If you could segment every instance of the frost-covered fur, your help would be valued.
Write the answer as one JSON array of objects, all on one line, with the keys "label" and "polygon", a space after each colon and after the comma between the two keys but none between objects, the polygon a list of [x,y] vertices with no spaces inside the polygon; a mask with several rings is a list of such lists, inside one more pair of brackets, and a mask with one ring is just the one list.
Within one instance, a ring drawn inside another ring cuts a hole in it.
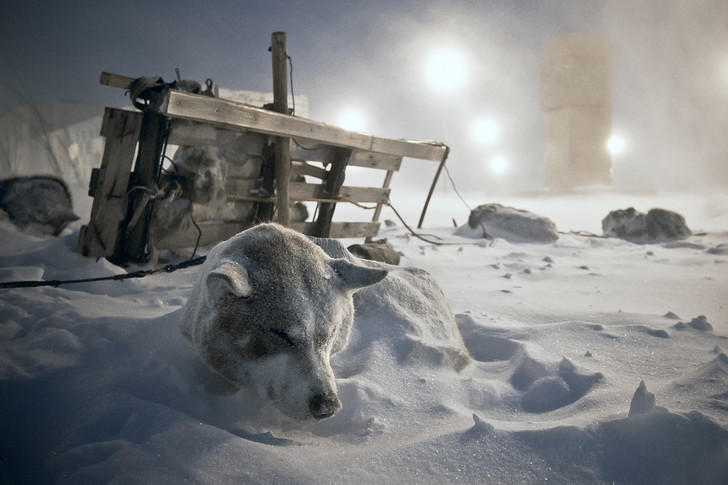
[{"label": "frost-covered fur", "polygon": [[603,234],[607,237],[616,237],[639,243],[685,239],[692,234],[685,221],[683,216],[675,212],[658,208],[653,208],[645,214],[631,207],[627,209],[611,211],[602,221]]},{"label": "frost-covered fur", "polygon": [[[361,346],[370,346],[376,341],[390,347],[399,364],[433,366],[458,372],[462,371],[472,360],[466,348],[442,288],[428,272],[419,268],[396,266],[380,262],[355,258],[337,239],[313,239],[331,257],[347,259],[371,268],[387,269],[388,277],[377,284],[363,289],[354,295],[354,302],[358,339],[354,339],[344,355],[358,352]],[[347,363],[343,363],[343,368],[350,367]]]},{"label": "frost-covered fur", "polygon": [[476,238],[489,237],[499,238],[518,243],[522,242],[549,243],[559,239],[559,234],[555,223],[548,218],[525,210],[505,206],[495,203],[491,203],[478,206],[472,210],[467,225],[462,226],[456,231],[457,235]]},{"label": "frost-covered fur", "polygon": [[195,351],[211,368],[238,387],[254,387],[262,397],[268,397],[282,412],[295,419],[328,418],[341,408],[330,360],[331,354],[342,350],[348,342],[353,322],[352,294],[358,289],[378,282],[386,276],[387,270],[359,266],[348,260],[331,258],[322,249],[300,234],[275,224],[263,224],[247,230],[216,246],[209,254],[184,310],[181,325],[182,332],[190,341]]},{"label": "frost-covered fur", "polygon": [[0,180],[0,211],[4,212],[11,221],[22,230],[38,237],[57,236],[70,223],[78,219],[77,215],[73,213],[71,196],[66,183],[56,177],[48,176],[29,176]]}]

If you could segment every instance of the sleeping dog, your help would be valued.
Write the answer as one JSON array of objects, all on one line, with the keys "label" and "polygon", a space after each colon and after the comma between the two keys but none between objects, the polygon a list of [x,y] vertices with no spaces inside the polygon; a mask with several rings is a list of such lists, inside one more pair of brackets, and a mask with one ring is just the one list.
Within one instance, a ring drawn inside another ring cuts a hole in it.
[{"label": "sleeping dog", "polygon": [[329,418],[341,408],[330,360],[331,355],[345,348],[350,337],[354,313],[352,295],[356,290],[380,282],[387,274],[387,269],[361,266],[346,258],[333,258],[303,235],[275,224],[262,224],[247,230],[216,246],[208,256],[183,312],[181,329],[203,361],[235,387],[254,387],[260,395],[269,399],[283,412],[293,419],[301,420]]}]

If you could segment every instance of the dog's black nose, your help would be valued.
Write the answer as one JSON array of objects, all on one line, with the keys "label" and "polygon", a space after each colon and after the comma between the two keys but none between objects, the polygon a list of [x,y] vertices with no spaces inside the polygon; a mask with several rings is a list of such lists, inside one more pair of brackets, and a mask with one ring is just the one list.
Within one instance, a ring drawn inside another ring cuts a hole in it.
[{"label": "dog's black nose", "polygon": [[335,393],[328,393],[326,394],[319,394],[315,395],[310,399],[309,408],[314,418],[319,419],[327,418],[332,416],[343,406]]}]

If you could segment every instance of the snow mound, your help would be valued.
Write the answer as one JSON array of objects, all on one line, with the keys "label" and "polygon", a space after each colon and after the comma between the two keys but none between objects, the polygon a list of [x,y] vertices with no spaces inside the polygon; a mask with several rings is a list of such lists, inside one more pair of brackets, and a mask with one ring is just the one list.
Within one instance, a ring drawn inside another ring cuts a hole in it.
[{"label": "snow mound", "polygon": [[671,327],[677,330],[682,330],[691,329],[696,330],[702,332],[713,332],[713,327],[707,320],[706,315],[701,315],[694,318],[689,322],[683,322],[681,321]]},{"label": "snow mound", "polygon": [[634,394],[630,406],[629,415],[644,414],[652,411],[655,406],[655,395],[647,390],[644,380],[640,384]]},{"label": "snow mound", "polygon": [[[375,285],[361,289],[354,294],[354,305],[356,318],[355,335],[347,350],[350,355],[372,346],[372,342],[381,342],[391,350],[399,364],[420,363],[461,371],[471,360],[466,349],[443,291],[437,282],[428,272],[417,268],[396,266],[380,262],[355,258],[339,241],[328,239],[313,239],[330,257],[346,259],[368,267],[386,269],[389,275]],[[352,360],[359,360],[354,355]]]}]

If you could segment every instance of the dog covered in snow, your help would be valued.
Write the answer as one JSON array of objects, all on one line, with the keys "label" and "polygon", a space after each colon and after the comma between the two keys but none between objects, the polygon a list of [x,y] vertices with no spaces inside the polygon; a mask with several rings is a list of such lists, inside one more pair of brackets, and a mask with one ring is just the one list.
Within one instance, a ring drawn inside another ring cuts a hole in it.
[{"label": "dog covered in snow", "polygon": [[77,215],[73,213],[71,196],[67,185],[61,180],[55,177],[47,176],[27,176],[0,180],[0,211],[7,215],[8,219],[22,230],[37,237],[57,236],[70,223],[78,219]]},{"label": "dog covered in snow", "polygon": [[365,267],[343,258],[333,258],[303,235],[275,224],[262,224],[249,229],[218,245],[210,252],[184,309],[181,324],[182,333],[188,338],[197,354],[215,371],[236,387],[253,387],[263,397],[270,399],[279,409],[293,419],[303,420],[328,418],[342,408],[329,358],[347,345],[352,328],[354,312],[352,295],[356,290],[379,282],[388,274],[386,269]]},{"label": "dog covered in snow", "polygon": [[692,233],[681,214],[660,208],[653,208],[646,214],[631,208],[611,211],[602,221],[603,234],[607,237],[615,237],[639,243],[646,243],[658,241],[665,241],[683,239],[689,237]]}]

